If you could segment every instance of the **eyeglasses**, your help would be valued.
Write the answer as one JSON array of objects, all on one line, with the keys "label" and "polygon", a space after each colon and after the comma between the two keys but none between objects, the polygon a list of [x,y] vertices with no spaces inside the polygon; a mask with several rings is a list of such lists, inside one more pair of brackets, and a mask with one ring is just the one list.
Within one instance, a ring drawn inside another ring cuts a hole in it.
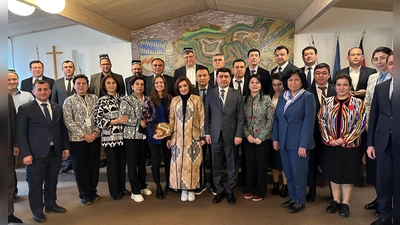
[{"label": "eyeglasses", "polygon": [[330,74],[327,72],[316,72],[313,74],[318,76],[323,75],[324,76]]}]

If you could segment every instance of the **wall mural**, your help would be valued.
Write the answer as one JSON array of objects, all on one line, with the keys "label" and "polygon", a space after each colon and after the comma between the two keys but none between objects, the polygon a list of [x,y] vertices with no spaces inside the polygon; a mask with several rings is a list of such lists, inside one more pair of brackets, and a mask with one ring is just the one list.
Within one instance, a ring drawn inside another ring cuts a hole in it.
[{"label": "wall mural", "polygon": [[278,45],[284,45],[288,47],[291,52],[294,47],[294,22],[261,17],[250,16],[212,10],[207,10],[201,12],[174,19],[140,29],[131,32],[132,42],[132,53],[133,59],[140,59],[144,68],[144,74],[151,74],[151,67],[150,63],[152,59],[158,57],[163,59],[166,64],[165,73],[172,75],[174,70],[184,65],[183,58],[183,49],[191,46],[194,50],[196,58],[196,63],[207,66],[212,72],[212,55],[219,53],[224,54],[226,67],[230,68],[234,60],[239,58],[246,59],[248,50],[255,47],[261,51],[261,66],[270,70],[275,66],[273,51]]}]

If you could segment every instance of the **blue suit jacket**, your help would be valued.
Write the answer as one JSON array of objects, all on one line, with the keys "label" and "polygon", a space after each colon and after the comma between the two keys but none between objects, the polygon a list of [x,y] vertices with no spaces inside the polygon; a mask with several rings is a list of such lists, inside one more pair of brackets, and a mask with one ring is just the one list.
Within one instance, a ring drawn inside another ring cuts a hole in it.
[{"label": "blue suit jacket", "polygon": [[61,155],[63,150],[69,150],[69,143],[67,130],[64,124],[61,106],[52,102],[50,102],[52,110],[52,120],[51,124],[48,123],[41,109],[36,100],[35,100],[20,106],[17,115],[17,124],[16,128],[17,134],[17,143],[20,150],[20,156],[22,159],[27,156],[31,155],[35,158],[43,158],[48,155],[50,148],[50,141],[53,140],[56,155]]},{"label": "blue suit jacket", "polygon": [[226,144],[233,144],[235,137],[243,138],[243,132],[244,110],[243,106],[242,97],[239,91],[232,88],[229,88],[226,98],[224,107],[221,111],[221,108],[219,98],[219,88],[215,86],[215,88],[208,90],[205,105],[205,134],[211,136],[212,143],[217,143],[219,139],[219,136],[222,130],[223,137]]},{"label": "blue suit jacket", "polygon": [[278,141],[281,149],[290,150],[296,150],[300,147],[310,150],[314,148],[315,144],[313,136],[314,127],[316,115],[315,96],[309,92],[305,91],[296,101],[289,106],[284,115],[283,112],[286,101],[283,97],[283,94],[279,96],[278,103],[276,107],[273,124],[272,141]]},{"label": "blue suit jacket", "polygon": [[367,146],[374,146],[376,151],[380,151],[382,152],[386,150],[392,130],[392,127],[394,124],[392,106],[391,102],[389,99],[389,90],[392,79],[389,79],[375,87],[374,95],[370,111],[370,115],[368,125],[368,133]]}]

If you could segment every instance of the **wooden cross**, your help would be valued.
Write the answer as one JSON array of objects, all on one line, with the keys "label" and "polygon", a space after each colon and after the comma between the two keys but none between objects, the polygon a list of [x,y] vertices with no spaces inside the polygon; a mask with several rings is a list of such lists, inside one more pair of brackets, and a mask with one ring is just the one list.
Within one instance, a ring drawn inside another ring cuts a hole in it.
[{"label": "wooden cross", "polygon": [[46,52],[46,54],[52,54],[53,56],[53,61],[54,75],[54,79],[56,80],[58,79],[57,70],[56,54],[62,54],[62,52],[56,52],[56,48],[53,44],[52,48],[52,52]]}]

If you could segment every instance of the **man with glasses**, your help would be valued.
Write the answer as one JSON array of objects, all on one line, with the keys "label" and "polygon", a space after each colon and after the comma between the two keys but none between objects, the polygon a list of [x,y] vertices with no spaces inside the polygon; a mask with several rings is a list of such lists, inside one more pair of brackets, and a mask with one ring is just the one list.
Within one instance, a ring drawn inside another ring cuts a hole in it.
[{"label": "man with glasses", "polygon": [[30,71],[32,73],[32,77],[28,78],[25,79],[21,81],[21,86],[20,90],[30,92],[28,93],[32,93],[33,88],[33,84],[34,84],[36,80],[42,80],[47,81],[50,85],[50,87],[52,87],[54,82],[54,79],[47,77],[43,75],[44,71],[44,66],[42,62],[38,60],[34,60],[29,63]]},{"label": "man with glasses", "polygon": [[[307,185],[309,189],[308,193],[306,196],[306,201],[311,202],[315,202],[316,193],[318,166],[321,161],[323,144],[322,143],[322,137],[319,128],[318,117],[316,116],[316,120],[313,134],[315,142],[315,148],[309,151],[308,174],[307,181]],[[328,81],[331,75],[330,70],[330,66],[325,63],[319,63],[314,68],[313,78],[315,82],[312,83],[307,90],[313,94],[315,98],[316,106],[316,115],[317,115],[320,109],[321,104],[324,98],[333,96],[337,95],[332,85]]]}]

